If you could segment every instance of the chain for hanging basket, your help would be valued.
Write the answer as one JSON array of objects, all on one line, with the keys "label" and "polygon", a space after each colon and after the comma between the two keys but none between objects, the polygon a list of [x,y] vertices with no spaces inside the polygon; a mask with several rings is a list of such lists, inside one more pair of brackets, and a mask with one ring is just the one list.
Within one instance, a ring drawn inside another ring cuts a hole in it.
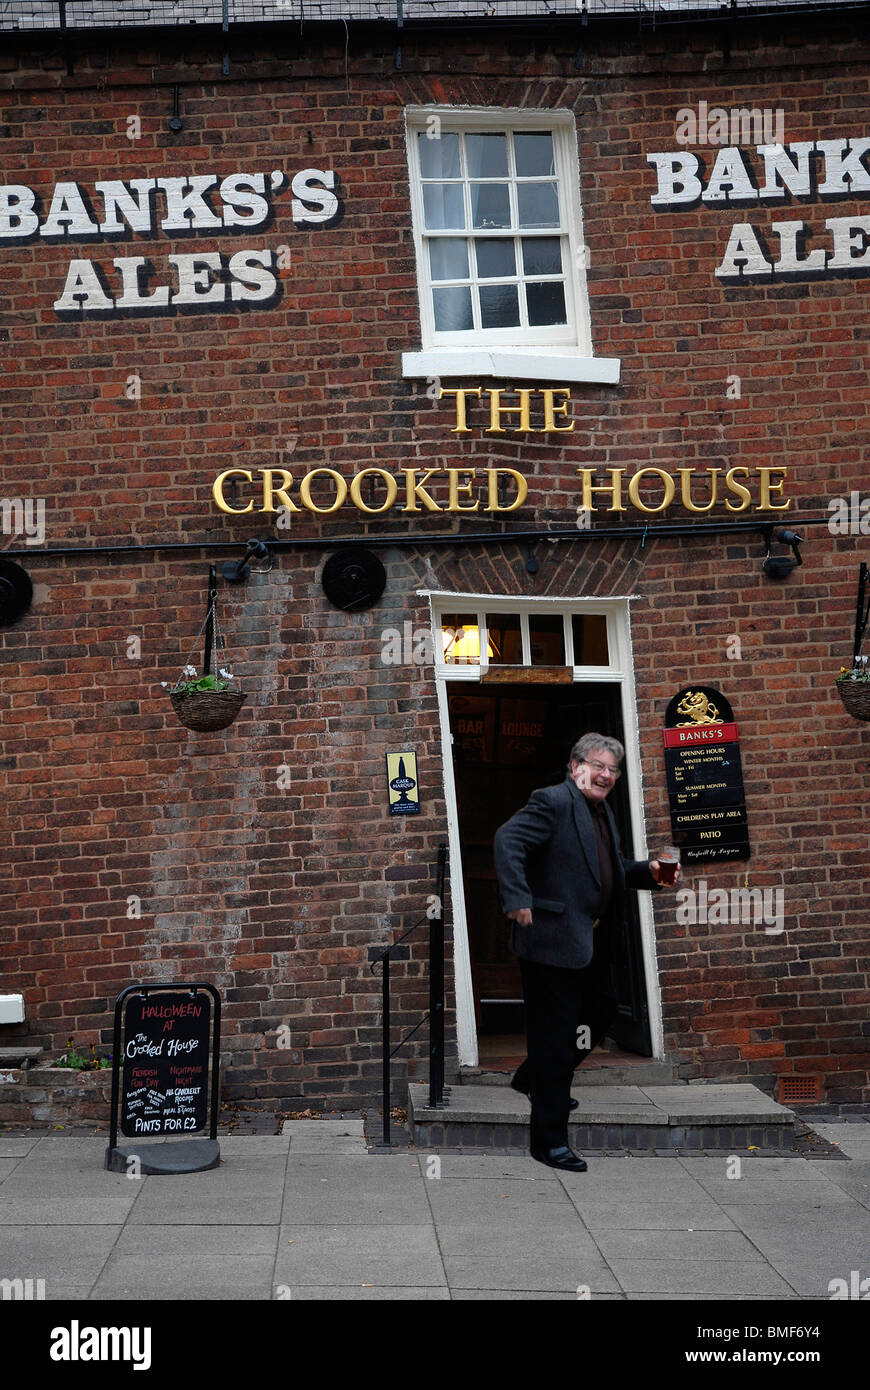
[{"label": "chain for hanging basket", "polygon": [[[219,666],[219,653],[226,662],[226,644],[217,616],[216,589],[210,586],[207,611],[178,680],[169,690],[170,699],[179,721],[186,727],[195,731],[216,731],[232,724],[240,711],[247,697],[241,690],[227,688],[233,678],[225,666]],[[196,680],[196,669],[192,664],[192,658],[199,641],[210,624],[213,637],[210,652],[209,669]]]}]

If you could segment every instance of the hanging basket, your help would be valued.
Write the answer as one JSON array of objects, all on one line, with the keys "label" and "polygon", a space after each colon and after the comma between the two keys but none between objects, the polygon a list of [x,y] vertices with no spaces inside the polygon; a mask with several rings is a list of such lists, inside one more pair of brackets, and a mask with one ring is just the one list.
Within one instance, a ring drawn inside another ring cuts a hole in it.
[{"label": "hanging basket", "polygon": [[227,727],[232,724],[239,714],[247,696],[240,691],[215,691],[170,692],[170,699],[180,723],[191,730],[202,732],[216,731]]},{"label": "hanging basket", "polygon": [[[199,732],[217,731],[229,727],[237,717],[247,697],[245,693],[228,685],[233,679],[231,672],[220,667],[221,660],[226,661],[226,643],[218,621],[215,571],[213,565],[210,569],[207,611],[196,640],[205,632],[204,667],[203,677],[194,681],[182,679],[189,676],[197,678],[197,672],[189,657],[178,681],[168,691],[173,708],[180,723],[188,729]],[[196,685],[205,685],[207,688],[190,688]]]},{"label": "hanging basket", "polygon": [[863,721],[870,721],[870,682],[864,681],[853,681],[847,676],[836,680],[837,689],[845,709],[853,718]]}]

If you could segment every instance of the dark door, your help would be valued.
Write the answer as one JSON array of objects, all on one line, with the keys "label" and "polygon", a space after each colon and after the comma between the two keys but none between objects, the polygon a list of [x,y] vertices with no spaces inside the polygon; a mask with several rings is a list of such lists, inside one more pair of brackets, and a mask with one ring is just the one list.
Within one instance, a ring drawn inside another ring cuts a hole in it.
[{"label": "dark door", "polygon": [[[622,739],[619,686],[608,682],[565,685],[501,685],[495,688],[453,681],[447,685],[463,870],[463,880],[478,1033],[483,1037],[505,1038],[523,1033],[521,981],[517,961],[508,948],[509,926],[501,911],[492,854],[495,830],[527,801],[533,789],[563,780],[571,747],[589,729]],[[615,969],[619,1011],[609,1034],[620,1047],[649,1057],[652,1053],[643,969],[636,894],[629,893],[625,926],[619,930]],[[625,778],[620,781],[609,796],[625,857],[634,858]]]}]

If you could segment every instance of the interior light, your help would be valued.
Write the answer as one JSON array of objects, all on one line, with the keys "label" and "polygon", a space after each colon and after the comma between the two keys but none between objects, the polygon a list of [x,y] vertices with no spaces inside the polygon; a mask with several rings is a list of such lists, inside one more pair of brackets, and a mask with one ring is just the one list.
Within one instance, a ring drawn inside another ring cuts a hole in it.
[{"label": "interior light", "polygon": [[[457,664],[478,664],[480,660],[480,627],[475,624],[465,624],[458,628],[442,627],[442,637],[445,661]],[[498,659],[500,655],[497,646],[490,635],[487,641],[488,660]]]}]

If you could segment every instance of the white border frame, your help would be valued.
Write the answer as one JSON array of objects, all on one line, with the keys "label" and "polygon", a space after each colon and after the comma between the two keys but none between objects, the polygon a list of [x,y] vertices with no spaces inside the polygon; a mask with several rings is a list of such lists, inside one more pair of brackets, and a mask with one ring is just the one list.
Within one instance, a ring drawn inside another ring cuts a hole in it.
[{"label": "white border frame", "polygon": [[[631,824],[635,855],[642,859],[647,851],[643,795],[643,772],[640,758],[629,605],[636,595],[607,598],[564,599],[557,596],[532,599],[441,590],[419,590],[417,596],[427,598],[436,661],[435,676],[440,723],[450,858],[451,897],[453,913],[454,966],[459,1063],[463,1066],[478,1066],[478,1053],[468,934],[462,878],[462,861],[446,682],[458,680],[479,683],[483,666],[456,665],[444,662],[440,636],[441,614],[446,610],[480,610],[520,612],[524,635],[524,650],[527,655],[527,616],[531,613],[562,612],[566,617],[566,641],[572,636],[567,617],[574,613],[603,614],[607,617],[608,648],[611,661],[608,666],[573,666],[573,682],[606,681],[619,684],[625,748],[625,774],[628,778]],[[638,898],[642,954],[653,1056],[657,1060],[664,1060],[664,1037],[651,896],[642,892]]]}]

